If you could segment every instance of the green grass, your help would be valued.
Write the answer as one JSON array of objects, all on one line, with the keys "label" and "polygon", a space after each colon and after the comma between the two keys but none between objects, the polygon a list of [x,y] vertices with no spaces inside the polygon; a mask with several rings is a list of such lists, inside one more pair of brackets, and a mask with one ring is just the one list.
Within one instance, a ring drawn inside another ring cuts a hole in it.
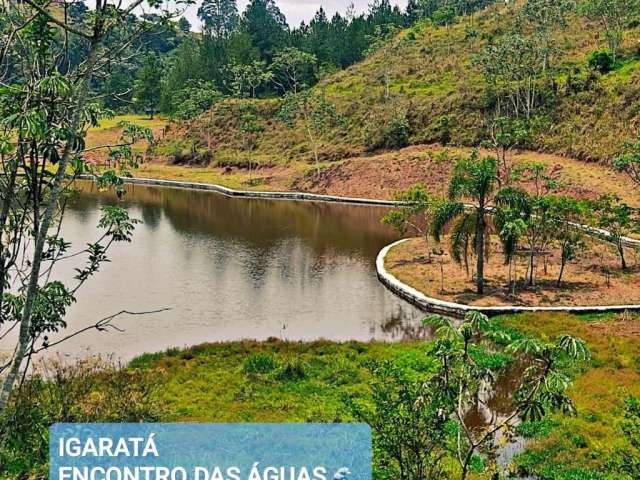
[{"label": "green grass", "polygon": [[640,64],[640,59],[634,58],[630,58],[625,60],[615,69],[609,73],[605,76],[606,80],[613,86],[620,82],[627,82],[633,79],[634,74],[639,70]]},{"label": "green grass", "polygon": [[[164,421],[243,422],[297,422],[306,421],[327,422],[352,420],[345,409],[343,395],[367,396],[369,389],[369,373],[364,364],[368,360],[391,360],[418,376],[426,376],[434,367],[433,359],[428,357],[425,343],[415,342],[391,344],[377,343],[365,344],[353,342],[343,343],[318,342],[310,343],[286,343],[274,340],[265,343],[249,342],[204,345],[184,351],[174,350],[163,354],[145,355],[133,361],[130,366],[153,370],[163,377],[163,387],[157,391],[158,399],[164,406]],[[303,371],[302,375],[287,375],[293,364]]]},{"label": "green grass", "polygon": [[[156,392],[156,399],[163,407],[162,419],[166,421],[256,422],[345,421],[353,420],[343,404],[343,395],[352,395],[366,399],[369,393],[370,375],[364,364],[369,360],[391,360],[417,378],[426,378],[435,367],[434,359],[428,356],[428,342],[384,343],[285,343],[275,340],[264,343],[250,342],[221,343],[139,357],[130,366],[152,371],[161,378],[162,388]],[[551,415],[541,422],[526,423],[519,427],[519,433],[530,440],[529,448],[517,458],[516,466],[521,471],[548,479],[576,480],[626,477],[605,475],[608,467],[629,444],[619,431],[624,398],[629,395],[640,395],[640,343],[636,334],[628,335],[638,320],[614,315],[589,315],[579,317],[561,314],[525,314],[498,318],[494,321],[497,328],[510,332],[514,336],[531,335],[549,339],[568,333],[586,339],[593,356],[591,367],[574,367],[575,384],[570,391],[578,409],[578,416]],[[481,364],[493,367],[507,365],[508,357],[478,351],[474,355]],[[292,364],[303,373],[288,377],[284,372],[291,370]]]},{"label": "green grass", "polygon": [[144,127],[154,128],[164,126],[167,122],[167,120],[161,116],[155,116],[152,120],[148,115],[130,114],[124,115],[117,115],[113,117],[109,117],[100,119],[98,127],[94,127],[89,131],[96,130],[100,130],[104,129],[117,128],[119,123],[125,121],[137,124]]},{"label": "green grass", "polygon": [[590,368],[575,372],[576,380],[570,392],[578,410],[577,417],[553,415],[540,424],[521,426],[522,433],[535,439],[526,452],[517,458],[517,464],[520,469],[545,479],[571,480],[629,478],[609,471],[621,452],[632,448],[620,430],[624,398],[631,395],[640,396],[640,344],[639,333],[640,319],[634,316],[606,315],[595,314],[579,316],[563,315],[540,315],[527,314],[499,319],[501,325],[531,335],[548,338],[567,333],[583,338],[587,342],[593,357]]}]

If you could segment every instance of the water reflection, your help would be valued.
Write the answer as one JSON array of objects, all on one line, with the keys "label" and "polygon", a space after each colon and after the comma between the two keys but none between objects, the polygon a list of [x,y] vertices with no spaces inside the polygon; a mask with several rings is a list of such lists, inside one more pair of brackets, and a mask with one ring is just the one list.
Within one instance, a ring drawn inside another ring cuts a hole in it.
[{"label": "water reflection", "polygon": [[[71,328],[78,328],[124,308],[134,311],[171,307],[171,312],[120,320],[127,333],[91,333],[74,339],[64,347],[74,355],[113,354],[126,359],[143,352],[207,342],[284,336],[290,340],[309,340],[323,338],[334,340],[400,340],[428,335],[419,324],[424,315],[388,292],[377,282],[374,261],[379,249],[394,240],[394,233],[379,223],[385,208],[351,205],[227,198],[216,193],[130,185],[124,204],[131,215],[144,221],[136,230],[134,241],[129,245],[118,245],[111,255],[111,260],[81,293],[69,316]],[[70,205],[62,230],[64,238],[78,247],[95,239],[100,206],[118,201],[112,194],[98,193],[91,184],[83,184],[78,198]],[[78,263],[69,262],[57,274],[64,279],[71,278]]]}]

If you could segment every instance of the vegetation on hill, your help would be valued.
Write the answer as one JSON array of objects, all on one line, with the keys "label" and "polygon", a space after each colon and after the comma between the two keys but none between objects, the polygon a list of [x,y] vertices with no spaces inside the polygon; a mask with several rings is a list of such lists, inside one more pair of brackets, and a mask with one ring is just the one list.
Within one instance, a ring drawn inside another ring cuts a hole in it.
[{"label": "vegetation on hill", "polygon": [[[431,19],[421,20],[398,34],[361,62],[322,80],[313,90],[334,106],[346,122],[329,127],[322,142],[321,159],[330,161],[381,150],[398,148],[411,144],[432,144],[475,146],[495,140],[499,133],[496,121],[500,116],[511,117],[514,138],[521,128],[525,133],[513,146],[561,154],[587,160],[611,160],[622,151],[624,139],[634,137],[639,116],[640,92],[640,61],[636,44],[640,38],[633,16],[622,19],[624,27],[615,61],[605,52],[607,32],[603,31],[598,20],[573,7],[562,13],[562,21],[550,26],[547,40],[541,47],[536,20],[523,14],[523,0],[507,5],[499,4],[441,26]],[[296,160],[310,161],[312,155],[302,123],[291,129],[285,127],[278,114],[284,102],[280,99],[258,100],[229,99],[219,102],[210,111],[178,128],[169,145],[211,150],[214,158],[223,163],[234,158],[250,159],[265,164]],[[244,109],[250,109],[262,127],[250,151],[243,149],[240,122]],[[531,107],[526,111],[509,111],[508,104],[524,100],[526,94],[531,94]],[[611,63],[603,67],[592,57],[601,54]],[[168,153],[166,144],[158,153]],[[518,66],[508,70],[509,61]],[[530,82],[530,91],[524,88]]]}]

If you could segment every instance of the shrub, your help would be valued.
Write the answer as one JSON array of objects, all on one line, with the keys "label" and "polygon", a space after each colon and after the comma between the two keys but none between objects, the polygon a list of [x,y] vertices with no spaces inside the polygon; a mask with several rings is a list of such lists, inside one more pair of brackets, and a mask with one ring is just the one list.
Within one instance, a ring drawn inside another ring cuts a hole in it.
[{"label": "shrub", "polygon": [[373,460],[374,478],[387,479],[403,478],[413,480],[428,478],[426,472],[431,472],[430,478],[445,478],[444,465],[447,461],[447,442],[456,426],[449,419],[449,408],[442,401],[443,396],[436,393],[424,379],[415,379],[390,362],[371,362],[366,365],[371,374],[371,401],[364,402],[360,399],[345,395],[344,400],[348,409],[357,420],[369,424],[373,432]]},{"label": "shrub", "polygon": [[264,374],[269,373],[277,368],[278,364],[275,358],[272,354],[264,352],[259,352],[250,354],[245,361],[243,367],[244,372],[248,374]]},{"label": "shrub", "polygon": [[389,148],[394,149],[406,147],[410,144],[410,138],[412,133],[412,129],[409,121],[406,112],[401,113],[395,113],[389,118],[384,119],[376,118],[369,122],[365,128],[365,143],[370,150],[374,150],[380,148]]},{"label": "shrub", "polygon": [[622,432],[629,444],[629,448],[618,452],[618,458],[614,469],[622,473],[629,475],[630,478],[640,478],[640,399],[636,397],[630,397],[625,400],[625,408],[624,419],[621,426]]},{"label": "shrub", "polygon": [[48,429],[53,423],[136,422],[151,422],[160,420],[160,407],[153,399],[153,393],[159,381],[148,373],[137,370],[126,370],[112,364],[91,358],[72,365],[65,365],[59,362],[49,363],[31,376],[13,396],[8,407],[0,418],[0,438],[3,443],[0,449],[0,477],[46,477],[46,466],[48,454]]},{"label": "shrub", "polygon": [[298,381],[302,380],[306,378],[306,369],[304,364],[300,359],[296,359],[285,362],[287,363],[283,367],[279,369],[276,375],[276,379],[282,381]]},{"label": "shrub", "polygon": [[599,72],[603,74],[611,71],[614,67],[614,60],[613,56],[610,52],[606,51],[596,51],[591,54],[588,60],[588,64],[591,69]]}]

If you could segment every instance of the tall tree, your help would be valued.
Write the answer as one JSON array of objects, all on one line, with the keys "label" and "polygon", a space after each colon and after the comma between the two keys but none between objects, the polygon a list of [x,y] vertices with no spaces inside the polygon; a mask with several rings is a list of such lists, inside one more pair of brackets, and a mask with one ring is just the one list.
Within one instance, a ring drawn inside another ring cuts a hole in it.
[{"label": "tall tree", "polygon": [[526,23],[532,27],[534,34],[540,36],[543,52],[543,71],[546,71],[549,65],[549,59],[556,49],[554,44],[552,35],[557,28],[565,28],[567,24],[567,17],[576,7],[574,0],[527,0],[521,11],[521,17]]},{"label": "tall tree", "polygon": [[[93,80],[109,64],[122,62],[121,53],[139,40],[146,21],[132,28],[128,22],[134,11],[143,4],[143,0],[135,0],[123,9],[118,1],[96,0],[90,14],[91,21],[80,25],[68,23],[55,7],[32,0],[20,2],[10,0],[0,3],[0,37],[7,40],[0,52],[2,84],[11,86],[0,90],[0,158],[3,166],[0,176],[1,205],[0,220],[0,328],[17,330],[17,344],[1,367],[0,411],[5,409],[15,386],[20,383],[33,355],[53,345],[47,336],[66,328],[65,311],[76,300],[76,293],[107,259],[107,251],[114,242],[129,241],[134,225],[127,212],[117,207],[106,207],[98,226],[105,234],[79,253],[68,252],[70,245],[60,235],[59,225],[64,219],[64,206],[70,186],[66,177],[87,171],[82,157],[85,150],[84,134],[101,113],[90,88]],[[71,256],[77,260],[84,255],[86,262],[69,284],[54,280],[53,274],[58,264]],[[84,42],[83,57],[78,67],[60,66],[70,36]],[[110,171],[97,177],[102,185],[108,182],[118,183],[117,171]],[[111,318],[86,328],[109,329]],[[123,126],[133,136],[148,135],[139,128]],[[9,62],[21,75],[20,79],[10,76]],[[132,150],[121,148],[118,155],[128,155]],[[151,7],[160,7],[160,1],[149,2]],[[117,44],[106,42],[118,38]]]},{"label": "tall tree", "polygon": [[315,73],[317,60],[315,56],[293,47],[287,47],[275,55],[271,67],[271,71],[273,74],[273,81],[283,93],[291,92],[295,95],[302,89],[310,85],[315,79]]},{"label": "tall tree", "polygon": [[495,98],[495,114],[497,118],[506,116],[523,117],[529,121],[540,102],[539,81],[545,61],[545,51],[537,37],[524,35],[520,33],[510,33],[502,36],[494,42],[487,45],[480,59],[487,87],[489,91],[489,96]]},{"label": "tall tree", "polygon": [[182,17],[178,20],[177,25],[180,31],[184,33],[189,33],[191,30],[192,26],[190,22],[184,17]]},{"label": "tall tree", "polygon": [[277,6],[273,0],[251,0],[243,14],[241,20],[241,27],[250,37],[253,45],[258,51],[261,58],[270,64],[278,50],[287,45],[289,29],[284,15]]},{"label": "tall tree", "polygon": [[204,36],[211,36],[218,39],[226,38],[238,27],[239,17],[236,0],[203,0],[198,10],[198,16],[202,22]]},{"label": "tall tree", "polygon": [[[477,262],[476,267],[476,285],[478,294],[484,294],[484,268],[488,239],[488,225],[487,218],[492,208],[490,203],[499,184],[497,159],[490,157],[479,157],[478,152],[474,151],[469,158],[460,160],[455,164],[449,187],[449,201],[441,206],[436,213],[432,225],[432,232],[438,241],[448,225],[454,224],[451,235],[452,245],[452,257],[459,257],[460,244],[456,243],[458,235],[473,229],[474,235],[473,247]],[[473,210],[469,212],[462,200],[474,201]]]},{"label": "tall tree", "polygon": [[138,109],[147,113],[153,118],[159,104],[161,93],[161,86],[160,82],[162,71],[160,61],[156,55],[151,54],[147,56],[146,60],[143,65],[138,71],[134,84],[134,101]]},{"label": "tall tree", "polygon": [[320,158],[319,151],[321,143],[328,133],[329,127],[337,125],[344,125],[345,120],[337,113],[334,105],[327,100],[324,92],[315,92],[311,90],[306,90],[296,94],[288,93],[280,112],[280,119],[292,129],[295,125],[301,125],[306,135],[316,168],[316,173],[320,175]]}]

